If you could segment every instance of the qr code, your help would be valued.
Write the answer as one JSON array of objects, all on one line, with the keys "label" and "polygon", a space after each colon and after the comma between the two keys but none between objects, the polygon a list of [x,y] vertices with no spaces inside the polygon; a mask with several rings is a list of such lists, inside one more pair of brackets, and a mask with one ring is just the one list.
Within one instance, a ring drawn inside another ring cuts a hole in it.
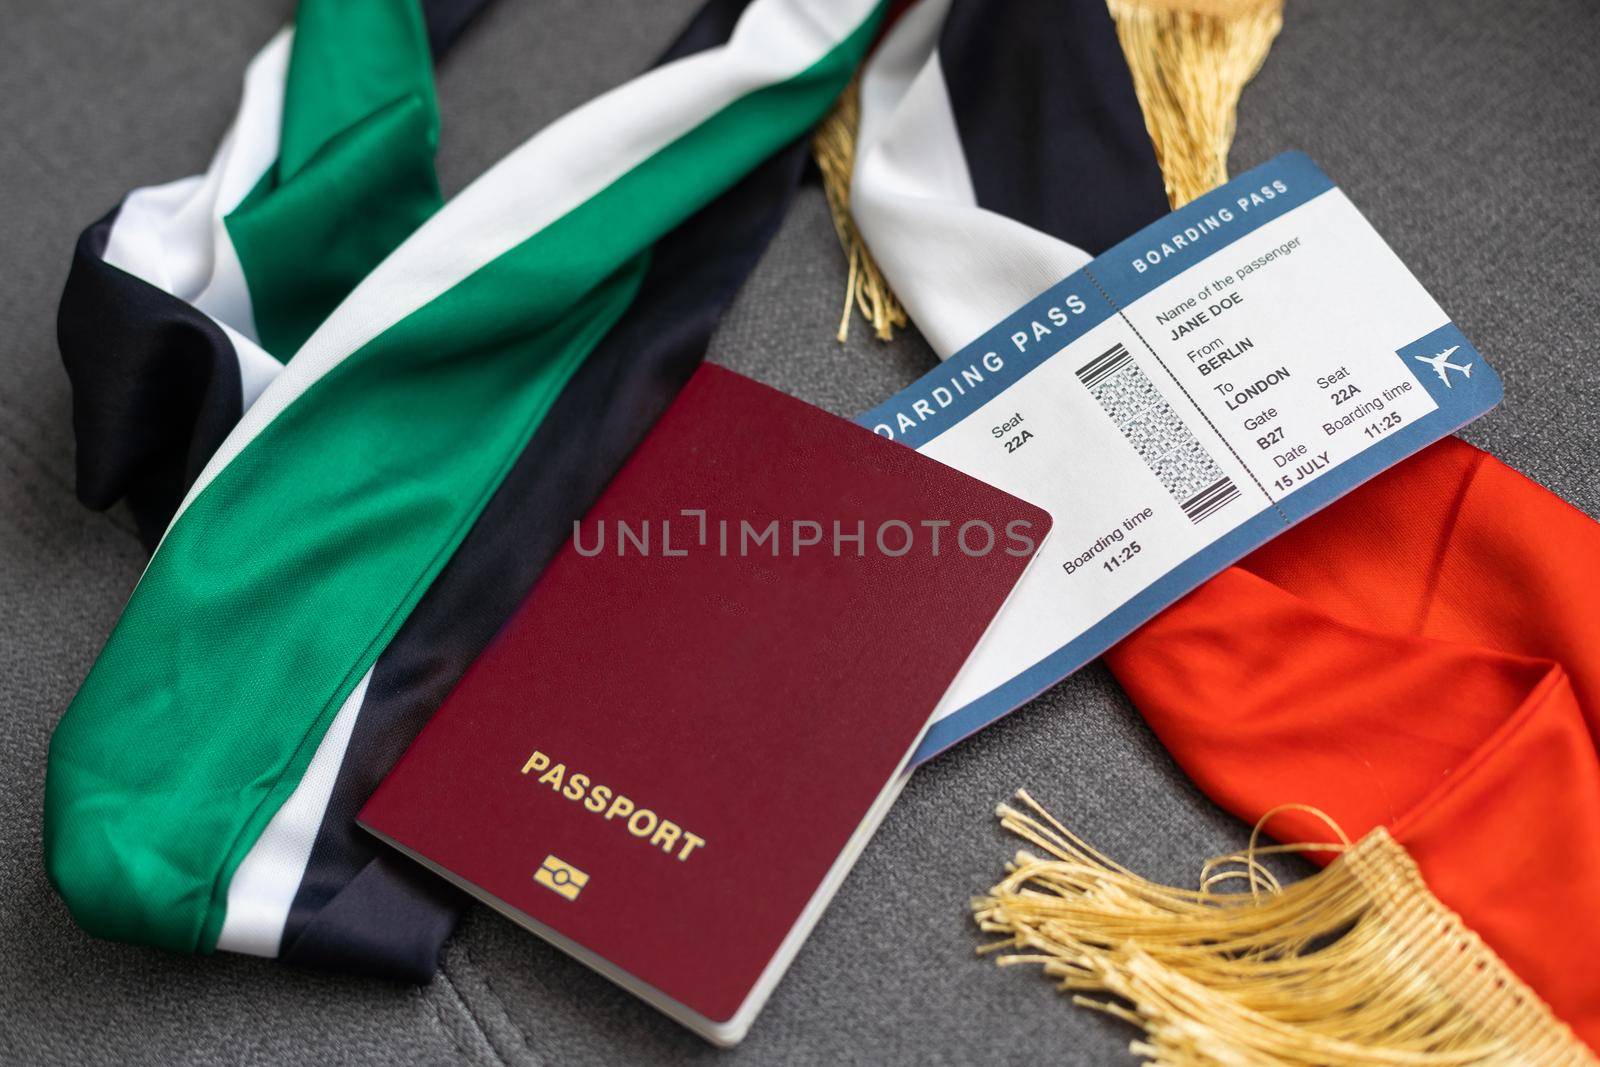
[{"label": "qr code", "polygon": [[1156,388],[1126,348],[1120,342],[1076,371],[1079,379],[1192,522],[1200,522],[1239,496],[1239,490]]}]

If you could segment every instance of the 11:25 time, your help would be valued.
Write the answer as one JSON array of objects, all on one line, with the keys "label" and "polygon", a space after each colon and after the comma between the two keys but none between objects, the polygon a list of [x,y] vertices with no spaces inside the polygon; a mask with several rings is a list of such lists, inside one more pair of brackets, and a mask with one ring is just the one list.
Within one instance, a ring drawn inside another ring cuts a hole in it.
[{"label": "11:25 time", "polygon": [[1112,554],[1101,563],[1106,572],[1113,572],[1123,564],[1139,554],[1141,550],[1140,544],[1134,540]]},{"label": "11:25 time", "polygon": [[1364,427],[1364,432],[1368,438],[1376,438],[1399,425],[1403,421],[1401,415],[1397,412],[1391,412]]}]

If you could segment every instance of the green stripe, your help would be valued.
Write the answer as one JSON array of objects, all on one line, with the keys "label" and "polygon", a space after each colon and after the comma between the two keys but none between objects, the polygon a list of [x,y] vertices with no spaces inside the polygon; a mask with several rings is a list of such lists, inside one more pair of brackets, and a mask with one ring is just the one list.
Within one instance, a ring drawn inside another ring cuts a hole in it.
[{"label": "green stripe", "polygon": [[232,872],[297,783],[333,716],[458,544],[572,373],[631,301],[652,243],[818,119],[858,65],[882,10],[804,73],[738,100],[582,205],[353,354],[262,431],[194,501],[169,533],[53,740],[46,794],[46,851],[51,877],[81,924],[102,936],[210,951],[220,930]]},{"label": "green stripe", "polygon": [[351,127],[403,98],[413,98],[427,119],[423,137],[431,147],[437,144],[438,124],[431,55],[419,0],[300,0],[295,17],[295,39],[285,84],[285,103],[278,169],[280,181],[291,180],[311,165],[324,148]]},{"label": "green stripe", "polygon": [[248,283],[257,338],[268,352],[285,362],[361,279],[443,204],[433,164],[439,124],[426,31],[418,0],[301,0],[286,80],[279,158],[224,222]]}]

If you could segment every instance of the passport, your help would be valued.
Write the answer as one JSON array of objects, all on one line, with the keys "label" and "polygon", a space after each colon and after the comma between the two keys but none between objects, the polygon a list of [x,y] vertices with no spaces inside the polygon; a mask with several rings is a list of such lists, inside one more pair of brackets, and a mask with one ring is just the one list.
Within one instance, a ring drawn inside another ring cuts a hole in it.
[{"label": "passport", "polygon": [[725,1046],[741,1039],[904,783],[910,758],[942,696],[1025,571],[1051,527],[1045,511],[900,445],[729,370],[703,366],[618,473],[505,627],[467,673],[358,815],[365,828],[702,1035]]}]

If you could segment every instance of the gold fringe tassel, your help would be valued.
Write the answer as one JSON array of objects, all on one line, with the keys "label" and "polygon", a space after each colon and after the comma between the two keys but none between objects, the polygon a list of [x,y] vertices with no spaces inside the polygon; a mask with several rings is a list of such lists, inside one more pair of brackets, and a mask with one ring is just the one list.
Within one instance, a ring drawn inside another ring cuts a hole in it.
[{"label": "gold fringe tassel", "polygon": [[815,131],[812,143],[813,155],[819,168],[835,229],[848,261],[848,276],[843,311],[836,336],[840,343],[846,342],[853,308],[871,324],[879,340],[892,340],[894,328],[904,328],[909,321],[905,311],[873,259],[853,221],[850,208],[850,188],[855,159],[856,137],[859,121],[859,79],[849,85]]},{"label": "gold fringe tassel", "polygon": [[[1174,1067],[1255,1067],[1332,1064],[1383,1067],[1439,1067],[1597,1064],[1593,1054],[1461,919],[1432,896],[1407,852],[1380,827],[1353,845],[1257,846],[1266,815],[1246,851],[1206,863],[1198,891],[1153,884],[1100,854],[1067,830],[1025,792],[1017,793],[1025,812],[1004,804],[997,809],[1003,826],[1049,855],[1047,859],[1019,851],[1003,882],[972,904],[980,928],[1003,938],[980,949],[1005,964],[1040,964],[1076,1002],[1140,1026],[1146,1036],[1129,1047],[1148,1063]],[[1343,853],[1322,871],[1281,887],[1260,860],[1270,853],[1321,848]],[[1215,893],[1226,882],[1244,882],[1249,891]]]},{"label": "gold fringe tassel", "polygon": [[1108,0],[1165,182],[1170,203],[1175,208],[1228,181],[1227,157],[1234,136],[1237,103],[1243,88],[1259,70],[1282,24],[1282,0]]}]

